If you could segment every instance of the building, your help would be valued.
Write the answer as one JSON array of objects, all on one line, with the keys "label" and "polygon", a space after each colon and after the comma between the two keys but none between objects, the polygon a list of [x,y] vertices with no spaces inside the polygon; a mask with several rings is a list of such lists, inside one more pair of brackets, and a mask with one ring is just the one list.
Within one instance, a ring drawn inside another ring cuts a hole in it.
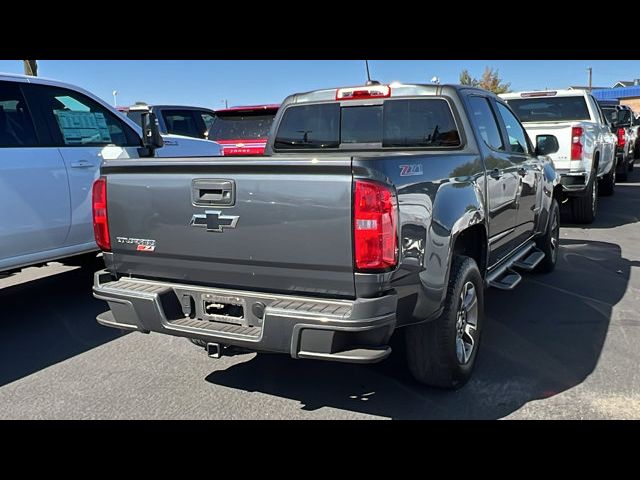
[{"label": "building", "polygon": [[627,105],[636,113],[640,113],[640,84],[634,85],[632,81],[632,86],[619,87],[615,88],[592,91],[592,95],[598,100],[619,100],[621,105]]},{"label": "building", "polygon": [[612,88],[621,88],[635,86],[640,85],[640,79],[635,79],[632,81],[619,81],[614,84]]}]

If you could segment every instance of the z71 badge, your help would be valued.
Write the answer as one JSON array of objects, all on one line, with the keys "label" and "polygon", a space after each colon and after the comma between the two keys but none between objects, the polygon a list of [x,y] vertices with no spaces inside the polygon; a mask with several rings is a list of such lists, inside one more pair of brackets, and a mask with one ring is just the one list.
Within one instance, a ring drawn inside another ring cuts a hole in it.
[{"label": "z71 badge", "polygon": [[401,168],[400,176],[412,176],[423,175],[423,171],[422,164],[406,164],[404,165],[399,165],[400,170]]},{"label": "z71 badge", "polygon": [[155,251],[156,241],[152,239],[145,239],[125,237],[116,237],[118,243],[123,244],[132,244],[136,245],[136,251],[151,252]]}]

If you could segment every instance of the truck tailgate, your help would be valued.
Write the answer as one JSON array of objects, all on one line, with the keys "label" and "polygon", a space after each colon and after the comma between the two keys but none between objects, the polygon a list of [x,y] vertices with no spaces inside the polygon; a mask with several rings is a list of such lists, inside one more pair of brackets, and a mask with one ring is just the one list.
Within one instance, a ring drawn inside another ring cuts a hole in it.
[{"label": "truck tailgate", "polygon": [[523,124],[533,144],[536,145],[536,137],[542,135],[551,135],[555,136],[558,142],[559,150],[555,153],[549,155],[553,160],[555,168],[562,169],[569,169],[571,166],[571,140],[572,126],[581,126],[581,124],[576,122],[572,123],[563,122],[561,123],[525,123]]},{"label": "truck tailgate", "polygon": [[105,161],[101,173],[107,177],[107,199],[111,244],[116,271],[123,274],[214,286],[286,293],[304,293],[344,298],[355,297],[352,251],[352,174],[350,156],[318,160],[309,158],[277,160],[237,157],[233,158],[126,160]]}]

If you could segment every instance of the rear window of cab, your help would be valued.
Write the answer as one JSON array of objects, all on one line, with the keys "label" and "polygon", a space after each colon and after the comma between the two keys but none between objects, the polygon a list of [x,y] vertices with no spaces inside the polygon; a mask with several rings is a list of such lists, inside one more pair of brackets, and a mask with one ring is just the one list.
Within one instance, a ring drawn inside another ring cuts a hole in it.
[{"label": "rear window of cab", "polygon": [[278,150],[335,149],[361,145],[376,148],[456,148],[461,146],[461,138],[449,104],[445,99],[389,99],[380,104],[370,105],[342,105],[338,102],[290,106],[284,111],[274,142],[274,148]]}]

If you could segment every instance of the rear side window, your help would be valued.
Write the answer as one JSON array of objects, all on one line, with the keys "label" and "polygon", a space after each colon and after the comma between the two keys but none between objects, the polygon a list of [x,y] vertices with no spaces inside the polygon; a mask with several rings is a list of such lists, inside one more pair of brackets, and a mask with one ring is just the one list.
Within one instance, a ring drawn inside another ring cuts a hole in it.
[{"label": "rear side window", "polygon": [[338,103],[315,104],[289,107],[284,113],[278,129],[274,145],[276,149],[337,148],[342,144],[377,144],[383,147],[393,148],[412,147],[458,147],[462,143],[449,105],[444,99],[401,99],[399,100],[388,100],[381,105],[354,106],[348,105],[342,106]]},{"label": "rear side window", "polygon": [[57,145],[73,147],[114,145],[119,146],[140,146],[140,140],[136,133],[115,113],[79,92],[69,90],[65,88],[42,85],[29,85],[31,94],[45,117]]},{"label": "rear side window", "polygon": [[426,100],[399,100],[387,101],[384,105],[384,128],[383,147],[455,147],[460,146],[460,138],[449,105],[445,100],[437,99],[428,99]]},{"label": "rear side window", "polygon": [[484,97],[472,96],[469,100],[471,110],[471,114],[478,130],[485,144],[496,150],[504,150],[504,146],[494,114],[488,100]]},{"label": "rear side window", "polygon": [[19,87],[17,84],[8,82],[0,82],[0,148],[23,147],[33,147],[38,145],[31,116]]},{"label": "rear side window", "polygon": [[340,143],[340,105],[336,103],[308,105],[291,107],[286,110],[280,123],[275,141],[276,148],[284,149],[317,148],[337,148]]},{"label": "rear side window", "polygon": [[550,97],[511,99],[506,101],[518,117],[521,122],[558,122],[573,121],[590,120],[590,115],[585,100],[583,96],[573,96],[569,97]]}]

